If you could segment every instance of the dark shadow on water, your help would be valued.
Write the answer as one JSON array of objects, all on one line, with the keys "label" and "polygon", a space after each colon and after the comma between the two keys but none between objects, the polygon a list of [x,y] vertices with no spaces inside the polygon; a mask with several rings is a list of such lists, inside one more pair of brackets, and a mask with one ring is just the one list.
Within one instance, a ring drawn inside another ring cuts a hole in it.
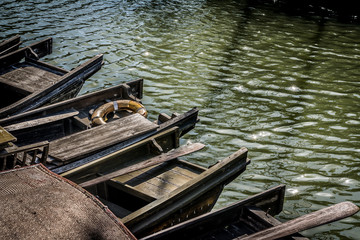
[{"label": "dark shadow on water", "polygon": [[330,1],[328,0],[304,0],[300,1],[292,0],[251,0],[255,5],[255,2],[258,6],[265,5],[274,9],[274,11],[278,11],[283,12],[290,15],[315,18],[321,17],[332,18],[338,20],[339,22],[352,23],[360,23],[360,5],[359,1],[355,0]]},{"label": "dark shadow on water", "polygon": [[[228,11],[234,12],[234,18],[237,18],[237,23],[233,26],[234,30],[234,34],[226,47],[223,51],[225,53],[230,53],[239,48],[241,40],[246,36],[246,29],[248,24],[252,17],[252,11],[251,4],[249,0],[241,1],[223,1],[211,0],[207,2],[207,8],[214,9],[214,13],[219,9],[224,8]],[[223,93],[225,89],[228,89],[228,84],[226,80],[227,76],[224,70],[217,70],[218,73],[213,76],[209,81],[215,81],[223,83],[219,86],[213,86],[210,91],[206,97],[206,102],[205,106],[208,107],[219,102],[215,97],[221,93]],[[237,61],[237,55],[233,54],[226,54],[223,58],[223,62],[217,67],[224,69],[230,69],[232,64]]]}]

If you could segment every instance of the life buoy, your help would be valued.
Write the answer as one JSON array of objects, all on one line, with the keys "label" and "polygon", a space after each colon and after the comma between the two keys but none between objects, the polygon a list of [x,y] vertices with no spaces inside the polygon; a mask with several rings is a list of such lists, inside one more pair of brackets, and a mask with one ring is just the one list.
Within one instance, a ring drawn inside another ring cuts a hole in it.
[{"label": "life buoy", "polygon": [[91,121],[92,125],[96,126],[97,125],[102,125],[106,124],[107,118],[106,116],[110,113],[115,111],[122,110],[129,110],[135,113],[138,113],[146,118],[147,116],[147,112],[144,106],[138,102],[130,100],[116,100],[118,101],[109,102],[101,106],[94,111],[91,117]]}]

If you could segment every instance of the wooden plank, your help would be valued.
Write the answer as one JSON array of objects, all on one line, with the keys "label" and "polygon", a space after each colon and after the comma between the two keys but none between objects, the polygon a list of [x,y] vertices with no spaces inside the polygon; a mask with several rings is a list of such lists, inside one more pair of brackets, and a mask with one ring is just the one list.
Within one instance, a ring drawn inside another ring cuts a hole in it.
[{"label": "wooden plank", "polygon": [[[138,171],[115,178],[114,180],[116,180],[131,186],[138,191],[151,196],[157,199],[167,194],[181,186],[199,175],[186,169],[179,167],[181,166],[173,167],[166,166],[162,165],[154,167],[162,170],[160,172],[153,168],[151,170],[147,169],[143,169]],[[193,177],[189,177],[190,174]]]},{"label": "wooden plank", "polygon": [[55,74],[32,66],[23,66],[19,68],[1,75],[0,80],[1,83],[11,86],[16,89],[19,89],[19,92],[25,94],[30,94],[35,92],[40,91],[50,86],[55,84],[59,80],[61,76]]},{"label": "wooden plank", "polygon": [[33,66],[38,68],[42,68],[45,69],[54,73],[62,76],[63,75],[69,73],[69,71],[64,69],[57,66],[52,65],[48,63],[42,61],[29,58],[26,58],[26,63]]},{"label": "wooden plank", "polygon": [[[144,169],[131,173],[112,179],[118,181],[131,187],[137,191],[151,196],[157,199],[167,194],[193,179],[194,178],[186,177],[183,175],[179,175],[179,171],[173,172],[170,167],[164,166],[164,164],[155,166],[150,169]],[[157,171],[161,169],[161,172]]]},{"label": "wooden plank", "polygon": [[75,116],[79,114],[79,112],[73,109],[68,109],[58,114],[50,116],[32,120],[27,121],[14,124],[10,125],[5,127],[6,130],[12,132],[10,131],[15,131],[33,127],[38,126],[57,121],[61,120]]},{"label": "wooden plank", "polygon": [[255,233],[243,238],[237,238],[235,239],[252,240],[269,240],[281,238],[302,231],[335,221],[351,216],[359,211],[359,207],[350,202],[342,202],[326,208],[310,213],[289,221],[256,233]]},{"label": "wooden plank", "polygon": [[135,185],[145,181],[150,178],[158,177],[162,174],[170,172],[170,174],[175,176],[167,180],[172,180],[176,176],[183,178],[185,182],[194,178],[198,176],[202,171],[192,169],[183,164],[180,165],[181,161],[177,159],[170,164],[169,163],[165,165],[161,164],[154,166],[149,167],[132,172],[122,175],[116,177],[115,179],[120,182],[129,184],[135,186]]},{"label": "wooden plank", "polygon": [[49,155],[53,157],[57,160],[65,163],[74,160],[84,157],[98,150],[109,147],[113,145],[126,140],[156,129],[159,126],[149,121],[139,114],[133,114],[128,116],[111,122],[104,125],[99,126],[70,135],[51,142],[50,143],[50,148]]},{"label": "wooden plank", "polygon": [[[96,173],[100,173],[101,174],[106,173],[128,166],[130,162],[136,163],[142,161],[148,157],[154,156],[150,142],[154,139],[167,151],[179,146],[179,141],[178,128],[175,127],[168,130],[160,132],[149,132],[138,137],[129,139],[93,154],[78,161],[56,168],[52,169],[52,171],[63,175],[77,183],[83,182],[87,179],[92,179]],[[84,178],[81,176],[89,176],[89,178]],[[129,158],[134,160],[129,161]]]},{"label": "wooden plank", "polygon": [[[110,186],[121,191],[141,199],[147,202],[151,202],[155,200],[157,199],[155,198],[154,198],[147,194],[143,194],[143,193],[136,190],[132,187],[128,185],[119,183],[115,181],[111,180],[106,182],[106,185]],[[96,188],[98,186],[97,184]]]}]

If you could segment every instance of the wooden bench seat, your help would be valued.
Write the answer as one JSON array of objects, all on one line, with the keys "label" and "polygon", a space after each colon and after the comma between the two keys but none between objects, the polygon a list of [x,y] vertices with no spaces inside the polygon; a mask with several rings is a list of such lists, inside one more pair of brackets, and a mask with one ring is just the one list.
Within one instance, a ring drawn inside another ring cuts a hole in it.
[{"label": "wooden bench seat", "polygon": [[80,159],[98,151],[124,141],[141,135],[151,131],[155,131],[158,127],[158,125],[153,123],[142,116],[136,113],[113,121],[103,125],[79,132],[50,142],[50,148],[49,155],[57,161],[56,165],[61,165]]},{"label": "wooden bench seat", "polygon": [[[141,195],[146,195],[154,199],[158,199],[180,187],[184,184],[197,177],[198,177],[201,172],[205,170],[205,169],[194,168],[189,165],[184,165],[181,161],[176,160],[166,163],[143,169],[116,177],[111,180],[115,183],[125,185],[130,194]],[[124,190],[126,188],[121,188]]]},{"label": "wooden bench seat", "polygon": [[28,66],[24,65],[12,71],[6,73],[0,76],[0,82],[10,87],[15,91],[21,94],[28,95],[40,90],[44,89],[54,84],[60,80],[61,76],[45,70],[32,66]]}]

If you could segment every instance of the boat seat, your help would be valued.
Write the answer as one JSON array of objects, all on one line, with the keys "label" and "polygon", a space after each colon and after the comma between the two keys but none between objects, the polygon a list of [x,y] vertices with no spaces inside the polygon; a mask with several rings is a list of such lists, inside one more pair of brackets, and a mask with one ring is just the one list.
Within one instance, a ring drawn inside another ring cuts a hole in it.
[{"label": "boat seat", "polygon": [[153,123],[137,113],[113,121],[106,124],[95,127],[70,135],[61,138],[50,142],[50,146],[49,155],[55,159],[50,162],[59,166],[72,162],[90,155],[96,152],[119,143],[131,138],[135,138],[148,132],[155,131],[158,127],[158,125]]},{"label": "boat seat", "polygon": [[6,86],[19,93],[24,95],[28,95],[53,85],[60,80],[61,76],[45,70],[32,66],[23,65],[15,70],[8,72],[0,76],[0,82]]},{"label": "boat seat", "polygon": [[160,198],[182,186],[182,185],[199,176],[205,169],[185,163],[180,160],[173,160],[173,161],[158,165],[153,166],[132,172],[111,179],[109,184],[138,197],[148,201]]}]

